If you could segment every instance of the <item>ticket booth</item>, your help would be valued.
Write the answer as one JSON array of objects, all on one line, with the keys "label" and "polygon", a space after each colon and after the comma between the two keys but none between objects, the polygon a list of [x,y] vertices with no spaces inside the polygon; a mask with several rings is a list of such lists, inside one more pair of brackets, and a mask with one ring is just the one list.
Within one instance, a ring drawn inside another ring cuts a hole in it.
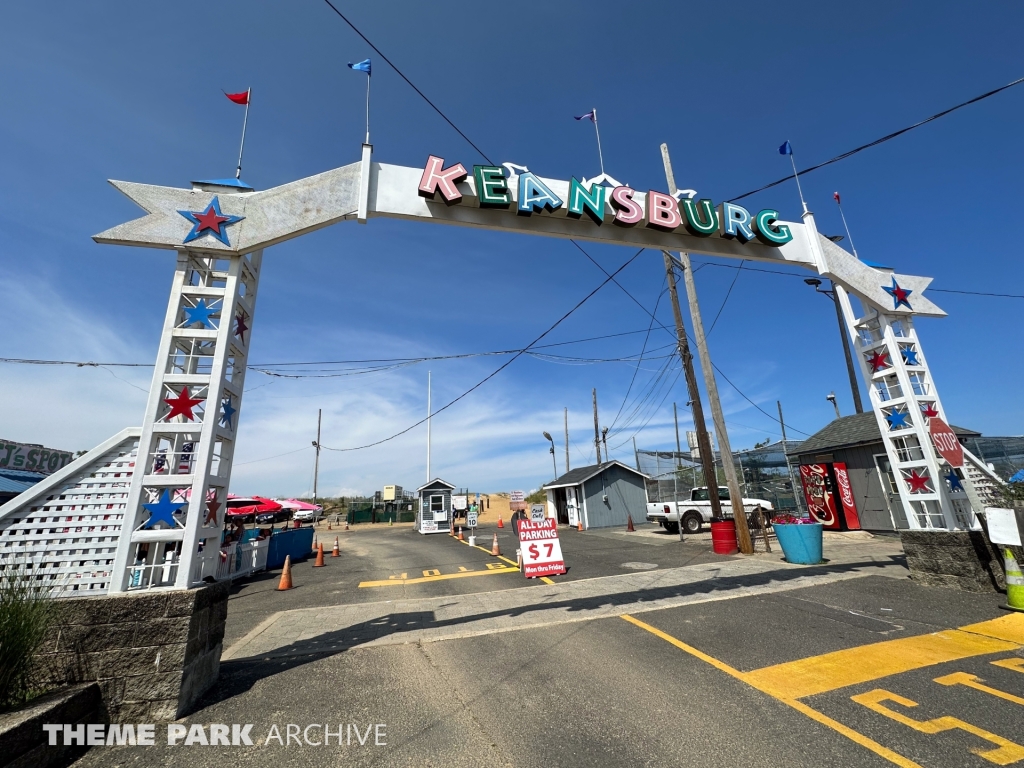
[{"label": "ticket booth", "polygon": [[452,492],[455,486],[439,478],[435,479],[417,489],[419,497],[419,509],[416,517],[415,528],[420,534],[449,532],[452,516]]}]

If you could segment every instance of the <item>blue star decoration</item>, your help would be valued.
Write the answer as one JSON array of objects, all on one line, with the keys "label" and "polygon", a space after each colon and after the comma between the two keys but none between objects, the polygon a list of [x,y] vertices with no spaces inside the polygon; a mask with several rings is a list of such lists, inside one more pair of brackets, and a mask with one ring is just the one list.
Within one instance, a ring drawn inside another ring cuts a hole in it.
[{"label": "blue star decoration", "polygon": [[907,420],[909,414],[895,409],[885,416],[885,418],[889,424],[890,430],[894,430],[903,427],[911,426],[910,425]]},{"label": "blue star decoration", "polygon": [[184,238],[183,243],[188,243],[208,233],[212,235],[223,244],[230,247],[226,227],[245,219],[241,216],[225,215],[220,211],[219,198],[215,196],[204,211],[179,211],[177,212],[193,224],[192,229]]},{"label": "blue star decoration", "polygon": [[902,347],[901,350],[904,362],[907,365],[917,366],[920,365],[917,356],[918,353],[912,347]]},{"label": "blue star decoration", "polygon": [[894,277],[892,277],[892,286],[881,286],[883,290],[887,292],[894,299],[894,309],[898,309],[901,305],[905,305],[909,309],[913,310],[908,300],[908,298],[914,291],[900,287]]},{"label": "blue star decoration", "polygon": [[226,398],[222,403],[222,414],[220,419],[220,423],[230,428],[233,428],[233,416],[238,410],[232,406],[230,398]]},{"label": "blue star decoration", "polygon": [[161,522],[165,523],[169,528],[176,528],[176,521],[172,515],[187,504],[183,503],[172,503],[169,490],[165,489],[162,494],[158,502],[143,504],[143,507],[150,512],[150,517],[142,527],[148,529],[152,528],[156,523]]},{"label": "blue star decoration", "polygon": [[949,482],[951,491],[965,491],[961,479],[954,470],[950,469],[949,473],[943,477]]},{"label": "blue star decoration", "polygon": [[212,328],[214,327],[210,320],[210,316],[219,310],[207,305],[205,298],[198,301],[195,307],[184,307],[184,312],[186,317],[185,324],[186,328],[199,322],[205,328]]}]

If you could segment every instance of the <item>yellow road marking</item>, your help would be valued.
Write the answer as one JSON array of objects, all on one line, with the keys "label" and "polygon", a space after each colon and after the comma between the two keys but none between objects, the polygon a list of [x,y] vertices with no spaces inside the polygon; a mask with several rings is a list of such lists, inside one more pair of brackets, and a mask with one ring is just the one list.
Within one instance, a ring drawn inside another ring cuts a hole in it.
[{"label": "yellow road marking", "polygon": [[501,566],[496,568],[479,571],[460,572],[451,574],[444,574],[410,578],[406,579],[396,578],[391,578],[383,580],[368,581],[360,582],[358,587],[376,587],[423,583],[444,580],[504,573],[518,573],[518,569]]},{"label": "yellow road marking", "polygon": [[973,633],[1007,641],[1019,645],[1024,645],[1024,614],[1018,613],[1012,613],[1000,617],[996,619],[960,627],[961,631]]},{"label": "yellow road marking", "polygon": [[627,614],[622,614],[621,618],[645,630],[729,675],[758,689],[821,724],[826,726],[902,768],[923,768],[919,764],[889,749],[858,732],[794,699],[779,696],[772,692],[761,688],[749,679],[749,674],[741,672],[719,660],[712,657],[660,630]]},{"label": "yellow road marking", "polygon": [[989,662],[993,665],[1019,672],[1024,673],[1024,659],[1020,658],[1012,658],[1008,659],[996,660]]},{"label": "yellow road marking", "polygon": [[[968,673],[959,672],[934,679],[934,682],[945,686],[962,685],[975,689],[1017,704],[1024,705],[1024,698],[984,685],[978,677]],[[1018,660],[1024,662],[1024,659]]]},{"label": "yellow road marking", "polygon": [[747,681],[777,697],[797,699],[934,665],[982,655],[1016,650],[1019,646],[1008,641],[960,630],[947,630],[931,634],[904,638],[861,646],[767,667],[746,673]]},{"label": "yellow road marking", "polygon": [[[518,570],[518,563],[514,562],[503,556],[499,555],[498,558],[514,567]],[[473,547],[482,551],[490,555],[492,551],[478,545],[473,545]],[[540,577],[540,581],[549,584],[555,584],[549,577]],[[459,542],[469,546],[468,541],[461,541]]]}]

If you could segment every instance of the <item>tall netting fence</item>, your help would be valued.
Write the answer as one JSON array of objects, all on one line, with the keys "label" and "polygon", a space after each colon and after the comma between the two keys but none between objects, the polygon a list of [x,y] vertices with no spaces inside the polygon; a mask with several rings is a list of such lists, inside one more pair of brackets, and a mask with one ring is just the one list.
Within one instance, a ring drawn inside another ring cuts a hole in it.
[{"label": "tall netting fence", "polygon": [[[798,470],[795,466],[792,478],[781,441],[756,448],[733,452],[733,461],[744,497],[768,500],[775,510],[794,510],[799,508],[792,480]],[[648,476],[647,486],[649,501],[658,502],[689,499],[692,488],[707,485],[701,465],[692,452],[638,450],[636,457],[639,470]],[[715,451],[715,462],[718,485],[725,486],[726,481],[720,453]],[[799,447],[799,442],[787,442],[787,448],[791,451]]]}]

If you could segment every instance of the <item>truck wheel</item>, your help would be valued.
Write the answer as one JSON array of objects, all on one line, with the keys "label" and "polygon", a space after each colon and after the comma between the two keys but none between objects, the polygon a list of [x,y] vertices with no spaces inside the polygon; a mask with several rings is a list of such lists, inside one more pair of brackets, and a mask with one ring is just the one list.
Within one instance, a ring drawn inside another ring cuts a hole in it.
[{"label": "truck wheel", "polygon": [[702,517],[697,513],[692,511],[684,515],[683,520],[684,531],[689,534],[695,534],[700,532],[703,521]]},{"label": "truck wheel", "polygon": [[663,524],[666,531],[670,534],[679,534],[679,523],[672,521],[664,521]]}]

